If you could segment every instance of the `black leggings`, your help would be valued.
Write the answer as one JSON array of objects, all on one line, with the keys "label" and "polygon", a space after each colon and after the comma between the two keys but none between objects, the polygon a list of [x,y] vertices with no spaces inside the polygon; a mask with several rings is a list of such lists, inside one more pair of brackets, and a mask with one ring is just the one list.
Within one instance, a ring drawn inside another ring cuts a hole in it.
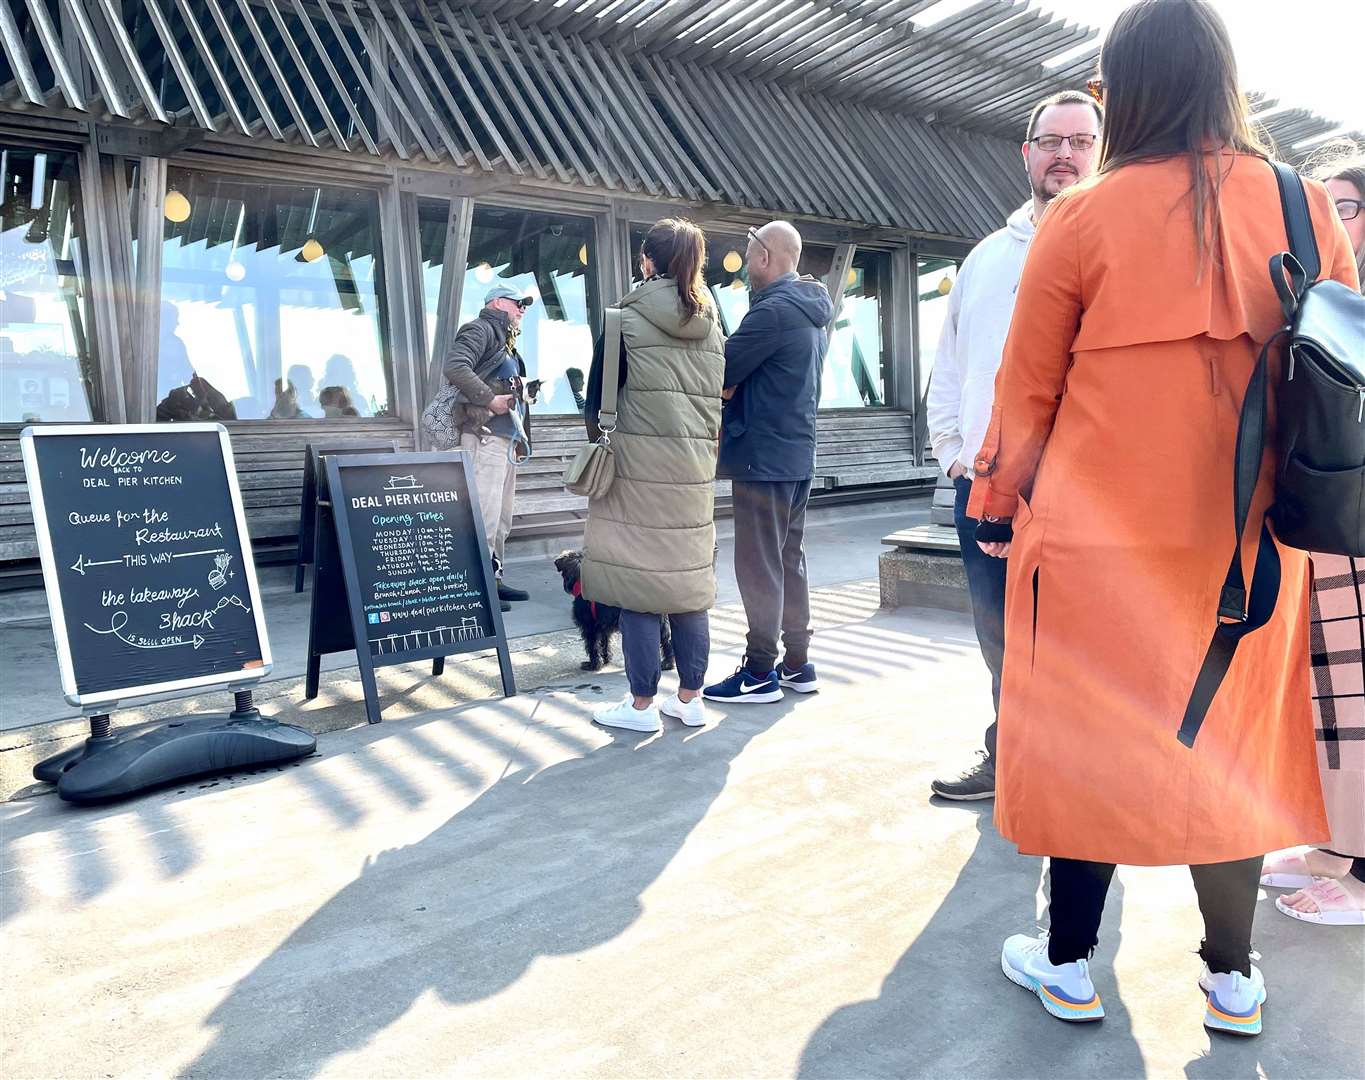
[{"label": "black leggings", "polygon": [[[1213,972],[1238,972],[1250,976],[1250,941],[1263,857],[1256,857],[1240,861],[1190,866],[1191,872],[1206,930],[1200,953]],[[1050,909],[1049,961],[1054,964],[1070,963],[1090,955],[1098,941],[1098,930],[1109,885],[1115,870],[1115,865],[1060,858],[1050,859]]]}]

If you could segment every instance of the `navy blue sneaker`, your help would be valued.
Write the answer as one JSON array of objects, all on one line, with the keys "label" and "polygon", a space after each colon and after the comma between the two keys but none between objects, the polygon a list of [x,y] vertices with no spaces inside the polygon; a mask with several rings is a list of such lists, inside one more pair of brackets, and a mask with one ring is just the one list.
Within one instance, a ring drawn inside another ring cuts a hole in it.
[{"label": "navy blue sneaker", "polygon": [[784,688],[803,694],[817,691],[820,687],[819,681],[813,663],[807,662],[795,670],[789,669],[784,661],[777,670],[780,685]]},{"label": "navy blue sneaker", "polygon": [[776,670],[770,671],[765,677],[755,677],[742,665],[732,676],[718,683],[705,687],[701,693],[705,699],[726,703],[769,703],[783,700],[783,694]]}]

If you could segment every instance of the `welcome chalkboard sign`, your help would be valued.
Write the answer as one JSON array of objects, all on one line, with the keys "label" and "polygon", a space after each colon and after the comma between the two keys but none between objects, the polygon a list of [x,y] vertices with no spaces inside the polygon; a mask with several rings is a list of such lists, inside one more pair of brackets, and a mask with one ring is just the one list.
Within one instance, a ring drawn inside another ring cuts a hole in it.
[{"label": "welcome chalkboard sign", "polygon": [[218,685],[247,686],[269,674],[272,662],[228,436],[221,424],[190,423],[175,425],[59,425],[26,428],[20,436],[64,692],[67,702],[86,708],[156,694]]},{"label": "welcome chalkboard sign", "polygon": [[[330,520],[334,521],[349,608],[351,637],[358,659],[371,722],[379,722],[374,668],[494,648],[498,654],[505,694],[515,694],[509,651],[468,458],[464,453],[410,453],[327,457]],[[328,558],[319,545],[316,592],[323,586],[323,568]]]}]

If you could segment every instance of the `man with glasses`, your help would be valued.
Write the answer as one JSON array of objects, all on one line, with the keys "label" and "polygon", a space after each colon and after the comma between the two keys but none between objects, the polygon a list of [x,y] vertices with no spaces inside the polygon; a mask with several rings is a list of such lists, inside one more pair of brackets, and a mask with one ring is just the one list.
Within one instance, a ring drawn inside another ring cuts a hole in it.
[{"label": "man with glasses", "polygon": [[515,448],[528,448],[524,399],[517,389],[523,382],[527,369],[515,345],[524,311],[534,303],[534,298],[503,284],[489,289],[479,316],[460,327],[449,349],[444,366],[444,376],[458,390],[457,416],[462,414],[460,448],[470,455],[479,497],[480,510],[498,584],[498,594],[502,611],[510,611],[510,601],[526,601],[530,594],[502,583],[503,549],[512,524],[515,490]]},{"label": "man with glasses", "polygon": [[[785,689],[804,694],[819,689],[815,670],[807,656],[810,639],[808,587],[803,543],[805,512],[815,468],[816,417],[832,302],[824,283],[797,274],[802,244],[799,232],[788,222],[775,221],[750,231],[745,260],[751,297],[749,311],[726,344],[725,393],[717,476],[732,479],[735,537],[735,572],[749,626],[744,663],[732,677],[703,689],[705,698],[734,704],[781,701]],[[785,652],[777,666],[779,632]]]},{"label": "man with glasses", "polygon": [[[992,678],[993,701],[998,714],[1003,657],[1006,560],[984,555],[975,541],[976,520],[965,516],[974,461],[984,439],[992,409],[995,377],[1002,358],[1023,263],[1036,226],[1048,203],[1060,192],[1093,173],[1099,156],[1102,112],[1097,101],[1077,91],[1063,91],[1035,105],[1021,150],[1032,199],[1010,216],[1005,227],[978,243],[961,267],[949,298],[949,307],[935,356],[927,399],[927,420],[935,457],[955,486],[955,520],[980,649]],[[956,779],[932,781],[932,794],[951,800],[992,799],[995,791],[996,722],[987,728],[981,760]]]}]

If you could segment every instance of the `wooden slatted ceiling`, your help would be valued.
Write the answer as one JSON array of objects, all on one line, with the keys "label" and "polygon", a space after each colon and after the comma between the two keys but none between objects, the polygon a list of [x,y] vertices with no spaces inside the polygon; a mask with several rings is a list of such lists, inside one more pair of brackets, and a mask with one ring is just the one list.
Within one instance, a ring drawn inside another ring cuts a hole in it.
[{"label": "wooden slatted ceiling", "polygon": [[[1094,67],[1094,49],[1050,70],[1046,62],[1092,40],[1095,33],[1030,8],[1026,0],[980,0],[936,23],[921,26],[936,0],[143,0],[0,0],[0,107],[49,109],[154,123],[174,121],[225,133],[486,171],[499,170],[593,188],[796,213],[968,238],[984,235],[1025,195],[1015,156],[1019,130],[1034,100],[1064,85],[1077,85]],[[1324,133],[1332,123],[1299,108],[1270,114],[1270,133],[1286,145]]]}]

